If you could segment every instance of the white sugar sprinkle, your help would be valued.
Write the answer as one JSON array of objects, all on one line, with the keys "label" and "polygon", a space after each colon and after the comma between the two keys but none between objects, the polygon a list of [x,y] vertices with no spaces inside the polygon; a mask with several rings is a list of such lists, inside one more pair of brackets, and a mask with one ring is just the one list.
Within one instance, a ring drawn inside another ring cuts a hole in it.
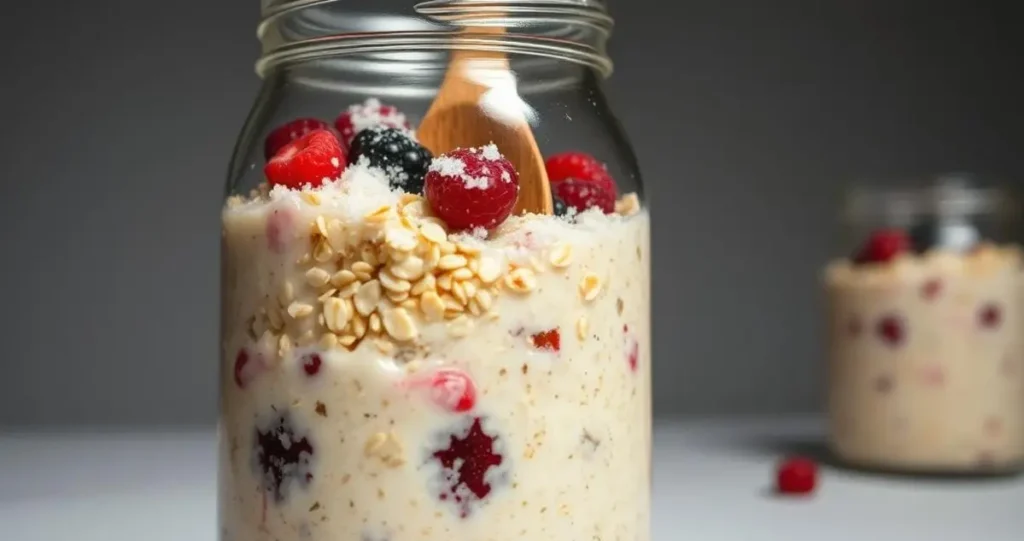
[{"label": "white sugar sprinkle", "polygon": [[490,184],[488,179],[484,177],[475,178],[467,175],[462,175],[461,179],[467,189],[484,189],[488,188]]},{"label": "white sugar sprinkle", "polygon": [[382,126],[403,128],[406,124],[406,118],[404,114],[400,112],[395,108],[389,108],[386,112],[382,111],[382,104],[377,98],[369,98],[362,104],[356,104],[348,107],[348,112],[350,116],[353,128],[353,133],[357,134],[365,129]]},{"label": "white sugar sprinkle", "polygon": [[497,161],[503,157],[495,144],[491,143],[481,148],[480,152],[484,159],[491,161]]},{"label": "white sugar sprinkle", "polygon": [[446,156],[441,156],[433,159],[431,164],[429,170],[440,174],[443,176],[460,176],[464,174],[466,165],[463,160]]},{"label": "white sugar sprinkle", "polygon": [[[433,159],[429,169],[431,171],[446,177],[457,178],[463,182],[464,186],[468,189],[485,189],[489,187],[490,183],[488,177],[474,177],[466,173],[466,165],[464,161],[458,158],[447,156],[441,156]],[[482,172],[487,173],[486,167]]]}]

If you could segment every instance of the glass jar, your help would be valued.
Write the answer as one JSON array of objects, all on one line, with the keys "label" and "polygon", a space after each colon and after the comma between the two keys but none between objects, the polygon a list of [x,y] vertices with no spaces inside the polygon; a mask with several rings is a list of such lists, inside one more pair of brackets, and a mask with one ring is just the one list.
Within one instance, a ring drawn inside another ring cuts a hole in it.
[{"label": "glass jar", "polygon": [[831,446],[837,457],[853,466],[898,472],[933,474],[980,474],[1018,471],[1024,467],[1024,364],[1021,327],[1024,298],[1020,251],[1012,239],[1017,233],[1016,208],[1005,189],[985,186],[965,175],[950,175],[923,186],[857,189],[849,195],[844,212],[848,253],[829,264],[824,282],[828,298],[829,336],[828,396]]},{"label": "glass jar", "polygon": [[[600,88],[612,70],[603,48],[613,23],[601,2],[560,0],[488,2],[432,1],[384,13],[376,2],[265,0],[259,32],[264,49],[256,68],[264,83],[234,150],[222,216],[222,282],[219,518],[222,541],[321,541],[649,539],[651,423],[650,257],[649,218],[633,153]],[[526,174],[532,154],[503,147],[510,136],[449,119],[424,131],[442,98],[452,94],[450,69],[476,59],[485,61],[453,77],[480,92],[469,113],[511,126],[535,140],[544,173]],[[523,196],[547,176],[553,200],[524,205]],[[445,146],[448,135],[465,143]]]}]

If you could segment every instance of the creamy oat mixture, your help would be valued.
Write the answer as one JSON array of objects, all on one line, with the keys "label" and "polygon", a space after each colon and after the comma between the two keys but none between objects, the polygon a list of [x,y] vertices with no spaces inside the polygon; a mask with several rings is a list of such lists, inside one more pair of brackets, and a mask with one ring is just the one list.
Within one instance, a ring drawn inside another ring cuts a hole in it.
[{"label": "creamy oat mixture", "polygon": [[831,446],[840,457],[855,464],[876,468],[928,472],[1008,471],[1024,466],[1024,356],[1021,309],[1024,301],[1020,254],[1016,248],[982,245],[964,254],[934,249],[923,255],[904,252],[886,261],[864,262],[836,261],[827,268],[825,285],[828,294],[830,323],[828,396],[831,427]]},{"label": "creamy oat mixture", "polygon": [[279,186],[229,200],[223,211],[223,262],[220,514],[222,541],[649,540],[651,413],[649,218],[633,193],[618,199],[614,213],[605,214],[595,208],[569,217],[515,215],[491,231],[451,232],[422,196],[394,190],[380,171],[362,164],[349,166],[339,180],[297,189]]}]

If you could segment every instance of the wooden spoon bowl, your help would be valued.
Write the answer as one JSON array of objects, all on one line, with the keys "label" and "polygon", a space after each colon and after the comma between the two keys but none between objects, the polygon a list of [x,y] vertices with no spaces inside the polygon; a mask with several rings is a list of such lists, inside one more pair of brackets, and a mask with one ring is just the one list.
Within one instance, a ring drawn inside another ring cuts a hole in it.
[{"label": "wooden spoon bowl", "polygon": [[[452,53],[451,62],[433,103],[417,130],[419,140],[436,155],[460,148],[478,147],[493,143],[518,171],[520,183],[519,196],[513,213],[553,214],[553,207],[550,185],[543,158],[526,117],[528,107],[519,98],[507,57],[503,52],[475,50],[457,50]],[[475,29],[475,31],[492,35],[503,32],[503,28]]]}]

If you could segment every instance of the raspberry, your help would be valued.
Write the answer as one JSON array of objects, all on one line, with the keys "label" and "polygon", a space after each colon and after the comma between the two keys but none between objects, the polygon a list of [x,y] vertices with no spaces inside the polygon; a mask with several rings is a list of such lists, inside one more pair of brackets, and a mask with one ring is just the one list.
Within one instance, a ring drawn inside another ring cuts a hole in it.
[{"label": "raspberry", "polygon": [[426,198],[435,212],[451,229],[464,230],[479,228],[492,229],[503,222],[511,213],[516,203],[519,189],[518,175],[511,163],[500,154],[494,144],[475,149],[458,149],[434,159],[426,176],[425,183]]},{"label": "raspberry", "polygon": [[[556,203],[560,200],[567,210],[570,206],[580,212],[596,206],[608,214],[613,213],[617,194],[616,183],[607,171],[604,165],[591,155],[581,152],[566,152],[549,157],[545,164]],[[560,215],[556,210],[556,215]]]},{"label": "raspberry", "polygon": [[979,322],[983,328],[991,329],[998,327],[1002,320],[1002,313],[1000,307],[994,304],[990,303],[982,307],[979,313]]},{"label": "raspberry", "polygon": [[491,481],[503,480],[504,476],[489,473],[491,469],[503,464],[503,456],[495,450],[495,445],[499,438],[485,432],[480,417],[466,418],[463,423],[471,422],[470,427],[461,427],[455,432],[447,434],[448,440],[445,447],[435,451],[431,456],[438,461],[441,468],[439,481],[440,485],[438,496],[441,501],[453,503],[462,518],[468,517],[474,509],[476,503],[485,499],[493,489]]},{"label": "raspberry", "polygon": [[557,352],[560,351],[560,334],[559,329],[555,328],[544,332],[537,333],[531,336],[531,342],[534,347],[538,349],[544,349]]},{"label": "raspberry", "polygon": [[399,188],[408,193],[422,194],[424,178],[433,157],[430,151],[411,138],[407,132],[393,128],[369,128],[358,133],[351,144],[349,157],[354,164],[359,158],[365,156],[371,166],[378,168],[385,172],[392,188]]},{"label": "raspberry", "polygon": [[894,315],[885,315],[878,323],[876,327],[876,331],[880,338],[889,345],[894,347],[899,345],[903,342],[905,334],[905,326],[901,317]]},{"label": "raspberry", "polygon": [[283,147],[295,140],[313,131],[320,129],[329,129],[329,124],[321,120],[314,118],[301,118],[292,121],[280,126],[269,133],[265,140],[264,151],[265,159],[269,160],[273,156]]},{"label": "raspberry", "polygon": [[461,413],[471,410],[475,406],[476,396],[476,389],[473,380],[465,373],[459,370],[451,369],[443,369],[433,375],[430,382],[431,392],[431,398],[435,403],[449,411]]},{"label": "raspberry", "polygon": [[606,214],[614,213],[616,196],[614,190],[602,184],[573,179],[568,179],[552,185],[552,190],[555,196],[563,201],[567,207],[575,208],[577,212],[582,212],[592,207],[596,207],[600,209]]},{"label": "raspberry", "polygon": [[335,135],[327,130],[321,129],[313,131],[282,147],[268,162],[264,168],[265,175],[270,183],[297,189],[307,184],[318,186],[324,181],[338,178],[346,165],[345,155]]},{"label": "raspberry", "polygon": [[613,195],[613,199],[617,195],[616,184],[614,180],[607,171],[606,167],[594,157],[582,152],[565,152],[549,157],[546,162],[546,169],[550,183],[554,186],[566,180],[572,179],[600,185]]},{"label": "raspberry", "polygon": [[296,483],[301,487],[308,486],[313,477],[309,467],[315,449],[306,437],[299,437],[292,426],[289,413],[279,415],[265,430],[255,429],[255,463],[262,475],[264,489],[272,494],[278,503],[283,502],[287,496],[289,482]]},{"label": "raspberry", "polygon": [[340,136],[340,140],[344,149],[348,149],[356,135],[366,129],[377,127],[386,127],[410,130],[410,125],[405,116],[396,107],[383,104],[375,98],[369,98],[362,104],[350,105],[348,109],[339,115],[333,123]]},{"label": "raspberry", "polygon": [[303,369],[308,376],[314,376],[318,374],[322,365],[322,360],[320,356],[316,354],[307,355],[303,360]]},{"label": "raspberry", "polygon": [[856,256],[854,261],[858,264],[877,263],[887,262],[910,249],[910,242],[907,236],[902,230],[894,229],[887,229],[874,232]]},{"label": "raspberry", "polygon": [[805,495],[811,493],[815,488],[817,480],[817,464],[810,459],[801,457],[790,457],[779,464],[776,474],[776,489],[778,493],[783,494]]}]

